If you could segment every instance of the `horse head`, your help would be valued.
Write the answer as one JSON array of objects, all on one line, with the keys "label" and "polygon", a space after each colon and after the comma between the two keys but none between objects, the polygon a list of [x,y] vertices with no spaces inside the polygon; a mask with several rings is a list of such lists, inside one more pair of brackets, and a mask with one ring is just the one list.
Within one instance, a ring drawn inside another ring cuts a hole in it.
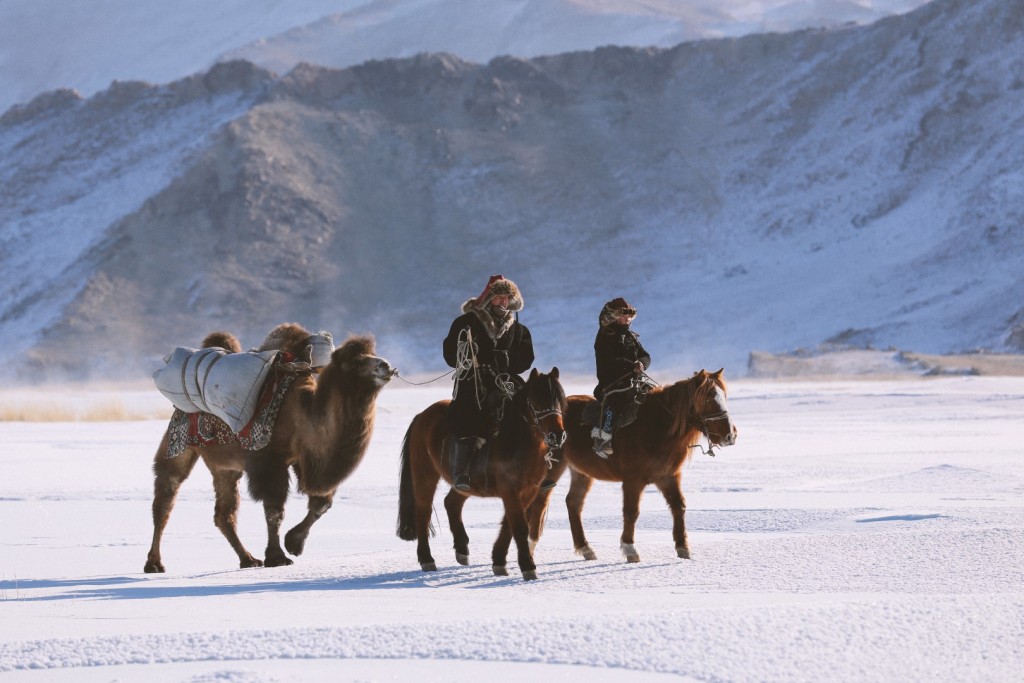
[{"label": "horse head", "polygon": [[561,449],[567,437],[563,420],[567,405],[566,395],[558,379],[559,371],[557,367],[553,367],[550,373],[545,374],[533,369],[522,391],[525,395],[526,411],[526,419],[539,429],[549,450],[554,451]]},{"label": "horse head", "polygon": [[735,444],[738,432],[728,412],[725,383],[723,377],[724,368],[712,374],[702,370],[694,375],[693,394],[691,409],[693,413],[693,420],[712,446],[729,446]]},{"label": "horse head", "polygon": [[379,389],[389,382],[398,372],[387,360],[375,355],[375,342],[372,336],[355,336],[349,338],[331,354],[331,360],[324,373],[331,369],[331,375],[338,373],[359,383],[368,383]]}]

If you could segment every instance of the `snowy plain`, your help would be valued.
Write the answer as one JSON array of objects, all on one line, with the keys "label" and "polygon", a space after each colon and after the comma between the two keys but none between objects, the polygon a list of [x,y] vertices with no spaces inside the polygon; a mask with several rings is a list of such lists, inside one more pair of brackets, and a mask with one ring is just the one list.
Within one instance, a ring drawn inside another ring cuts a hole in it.
[{"label": "snowy plain", "polygon": [[[545,533],[536,549],[539,580],[525,583],[512,563],[510,577],[493,577],[488,556],[501,512],[498,501],[473,498],[466,506],[472,565],[457,566],[438,492],[439,534],[431,541],[439,571],[421,573],[413,546],[394,537],[400,441],[413,414],[449,393],[446,380],[418,389],[397,381],[380,394],[376,430],[365,460],[339,491],[334,507],[314,528],[305,552],[290,568],[238,570],[234,554],[212,523],[213,501],[209,475],[200,463],[183,488],[162,544],[166,575],[141,573],[150,539],[151,461],[166,419],[111,422],[0,422],[0,679],[30,681],[524,680],[655,681],[1019,681],[1024,645],[1024,378],[952,377],[877,381],[733,381],[728,406],[739,431],[739,443],[711,458],[697,453],[682,471],[693,560],[675,558],[669,512],[653,487],[644,496],[636,539],[643,562],[627,566],[618,551],[621,497],[616,483],[595,483],[583,516],[597,560],[588,562],[573,555],[564,507],[568,476],[556,488]],[[243,497],[239,532],[250,550],[261,557],[265,534],[261,507]],[[123,392],[122,401],[138,411],[163,410],[155,389]],[[306,501],[294,494],[288,505],[285,529],[301,519]],[[588,392],[589,382],[567,382],[569,392]]]}]

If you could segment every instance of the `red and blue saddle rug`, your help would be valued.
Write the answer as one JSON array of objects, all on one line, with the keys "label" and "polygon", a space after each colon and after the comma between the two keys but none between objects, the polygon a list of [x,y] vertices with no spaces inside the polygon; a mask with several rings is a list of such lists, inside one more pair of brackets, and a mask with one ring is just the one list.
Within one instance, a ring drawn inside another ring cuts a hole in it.
[{"label": "red and blue saddle rug", "polygon": [[298,375],[293,372],[275,373],[265,382],[260,394],[253,417],[236,435],[222,419],[212,414],[203,412],[188,413],[176,408],[172,415],[168,429],[168,447],[166,457],[171,458],[178,456],[188,448],[237,443],[245,450],[258,450],[268,445],[271,439],[276,418],[288,390]]}]

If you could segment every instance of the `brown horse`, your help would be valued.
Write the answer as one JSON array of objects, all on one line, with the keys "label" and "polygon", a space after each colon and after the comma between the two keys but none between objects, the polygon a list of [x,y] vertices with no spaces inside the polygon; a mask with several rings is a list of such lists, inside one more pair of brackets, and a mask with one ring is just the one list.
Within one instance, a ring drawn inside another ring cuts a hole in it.
[{"label": "brown horse", "polygon": [[[498,537],[491,552],[494,575],[507,576],[507,554],[512,537],[516,540],[519,566],[525,580],[537,579],[536,570],[528,540],[528,524],[525,511],[537,495],[541,483],[548,474],[550,453],[559,449],[565,441],[563,418],[567,399],[558,379],[558,369],[554,367],[549,375],[533,369],[524,387],[515,393],[500,422],[498,436],[491,440],[490,453],[485,457],[486,470],[478,475],[475,468],[470,490],[467,494],[452,488],[444,500],[453,538],[457,561],[464,565],[469,563],[468,537],[460,515],[467,496],[501,497],[505,510]],[[417,557],[423,571],[436,571],[436,565],[429,548],[430,520],[434,495],[440,478],[452,483],[451,473],[446,465],[447,413],[450,400],[435,402],[412,420],[403,443],[397,535],[404,540],[418,540]]]},{"label": "brown horse", "polygon": [[[188,447],[174,458],[167,457],[171,429],[165,434],[154,458],[155,490],[153,505],[154,533],[144,572],[164,572],[159,544],[180,487],[201,457],[213,475],[216,500],[214,521],[238,556],[241,567],[292,565],[281,547],[279,533],[290,483],[289,466],[295,471],[299,490],[308,495],[308,512],[304,519],[285,535],[285,548],[293,555],[301,555],[311,525],[331,507],[336,489],[361,462],[373,430],[376,397],[395,373],[387,361],[375,355],[373,337],[352,337],[336,350],[316,381],[310,371],[299,372],[284,396],[268,446],[256,451],[247,451],[237,442]],[[243,474],[247,475],[250,495],[263,503],[268,533],[265,561],[259,561],[246,550],[236,533],[236,517],[239,504],[238,483]]]},{"label": "brown horse", "polygon": [[[735,444],[737,431],[728,413],[726,402],[726,389],[721,370],[712,374],[702,370],[689,379],[652,389],[639,409],[634,423],[614,431],[613,452],[606,461],[594,452],[590,426],[584,424],[582,418],[584,407],[595,400],[592,396],[575,395],[569,397],[566,418],[568,438],[563,451],[564,457],[549,477],[556,480],[568,466],[571,470],[571,482],[566,502],[575,551],[589,561],[597,558],[585,537],[581,516],[585,498],[595,479],[622,482],[623,498],[623,528],[620,547],[627,562],[640,562],[634,543],[634,533],[643,489],[652,482],[661,491],[673,516],[673,536],[678,557],[689,559],[690,554],[684,522],[685,502],[680,486],[680,470],[701,435],[705,435],[712,446],[725,446]],[[542,533],[544,518],[551,494],[549,490],[537,497],[530,509],[531,544],[535,544]]]}]

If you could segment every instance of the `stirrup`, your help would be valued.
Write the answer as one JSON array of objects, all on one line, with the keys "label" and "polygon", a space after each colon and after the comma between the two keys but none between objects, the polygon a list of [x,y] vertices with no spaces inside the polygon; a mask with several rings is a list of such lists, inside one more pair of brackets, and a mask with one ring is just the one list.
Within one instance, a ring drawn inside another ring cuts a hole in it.
[{"label": "stirrup", "polygon": [[549,491],[554,488],[558,483],[549,479],[544,479],[541,483],[539,488],[540,492],[545,492]]},{"label": "stirrup", "polygon": [[454,487],[458,490],[463,491],[469,491],[471,487],[470,482],[470,478],[468,474],[464,472],[464,473],[458,475],[454,483]]},{"label": "stirrup", "polygon": [[595,439],[594,443],[593,450],[598,457],[607,460],[609,456],[613,453],[612,445],[610,440]]}]

